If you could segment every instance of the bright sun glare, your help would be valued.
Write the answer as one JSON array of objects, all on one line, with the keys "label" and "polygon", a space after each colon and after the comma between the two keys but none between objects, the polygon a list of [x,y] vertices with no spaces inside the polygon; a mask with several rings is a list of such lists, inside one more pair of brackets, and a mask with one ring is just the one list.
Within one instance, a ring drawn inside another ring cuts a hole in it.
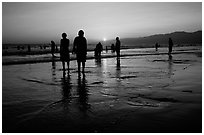
[{"label": "bright sun glare", "polygon": [[106,41],[106,38],[103,38],[103,41]]}]

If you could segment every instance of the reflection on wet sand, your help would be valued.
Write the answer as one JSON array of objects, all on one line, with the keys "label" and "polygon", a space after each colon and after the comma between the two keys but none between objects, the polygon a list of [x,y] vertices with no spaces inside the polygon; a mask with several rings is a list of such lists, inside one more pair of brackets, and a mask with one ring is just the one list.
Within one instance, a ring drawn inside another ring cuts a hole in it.
[{"label": "reflection on wet sand", "polygon": [[89,103],[88,102],[88,94],[87,81],[84,75],[83,78],[79,77],[78,76],[78,81],[77,92],[79,96],[78,103],[79,103],[79,107],[80,111],[82,111],[84,113],[88,112],[87,111],[90,107]]},{"label": "reflection on wet sand", "polygon": [[[87,76],[82,76],[78,78],[76,70],[71,70],[71,76],[62,76],[62,70],[58,67],[58,63],[47,63],[29,64],[14,66],[4,66],[3,95],[3,114],[2,119],[4,127],[4,131],[13,132],[13,129],[18,132],[82,132],[163,132],[198,132],[202,127],[202,77],[201,73],[202,69],[202,58],[194,55],[186,54],[174,54],[173,57],[163,56],[145,56],[126,57],[117,62],[115,58],[105,58],[100,61],[88,60],[87,63],[89,72],[85,72]],[[76,63],[72,62],[70,66],[74,67]],[[52,82],[52,77],[58,81]],[[189,70],[182,70],[187,66]],[[150,59],[156,59],[153,61]]]},{"label": "reflection on wet sand", "polygon": [[52,81],[56,82],[56,64],[54,58],[52,58],[52,70],[51,68],[52,74]]},{"label": "reflection on wet sand", "polygon": [[61,92],[62,96],[63,106],[64,104],[64,109],[67,109],[72,99],[71,90],[72,88],[71,79],[69,75],[67,76],[63,76],[63,78],[61,78],[61,82],[62,88]]},{"label": "reflection on wet sand", "polygon": [[102,72],[103,72],[102,68],[103,64],[102,65],[101,59],[102,58],[99,57],[95,58],[95,60],[96,72],[99,77],[102,77]]},{"label": "reflection on wet sand", "polygon": [[98,67],[102,67],[101,57],[97,57],[96,59],[95,57],[95,65]]},{"label": "reflection on wet sand", "polygon": [[117,59],[116,72],[116,78],[118,82],[120,82],[121,74],[120,60],[118,57]]},{"label": "reflection on wet sand", "polygon": [[173,72],[172,68],[173,62],[172,55],[169,55],[168,64],[168,78],[171,78],[172,74],[172,70]]},{"label": "reflection on wet sand", "polygon": [[[61,78],[61,85],[62,89],[61,91],[62,97],[62,101],[61,99],[63,106],[64,110],[68,110],[70,107],[70,106],[79,108],[79,113],[87,114],[86,113],[89,108],[90,108],[90,104],[88,102],[88,94],[87,81],[85,75],[83,75],[82,79],[80,75],[77,80],[76,93],[79,96],[74,96],[72,92],[73,89],[74,91],[70,75],[66,75],[68,76],[63,76],[63,78]],[[77,106],[71,106],[74,105],[76,102]]]}]

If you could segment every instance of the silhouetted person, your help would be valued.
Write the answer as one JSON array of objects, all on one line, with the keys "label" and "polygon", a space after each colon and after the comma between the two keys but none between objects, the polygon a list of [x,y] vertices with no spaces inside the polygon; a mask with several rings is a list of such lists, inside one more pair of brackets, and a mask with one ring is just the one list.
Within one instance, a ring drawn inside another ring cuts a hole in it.
[{"label": "silhouetted person", "polygon": [[116,42],[115,49],[117,54],[117,58],[121,57],[120,56],[120,47],[121,43],[120,42],[119,37],[116,37]]},{"label": "silhouetted person", "polygon": [[40,44],[40,49],[44,49],[43,48]]},{"label": "silhouetted person", "polygon": [[52,57],[56,57],[54,56],[55,50],[55,42],[53,41],[51,41],[51,51]]},{"label": "silhouetted person", "polygon": [[95,58],[98,58],[98,51],[97,44],[94,50],[94,54]]},{"label": "silhouetted person", "polygon": [[85,66],[87,51],[87,41],[85,37],[84,38],[84,34],[83,30],[80,30],[78,33],[78,35],[74,40],[73,53],[76,53],[76,55],[78,66],[78,72],[80,76],[80,72],[81,64],[82,62],[82,71],[84,75],[84,72]]},{"label": "silhouetted person", "polygon": [[31,48],[29,44],[28,47],[28,52],[31,52]]},{"label": "silhouetted person", "polygon": [[115,51],[115,47],[113,43],[111,46],[112,53],[116,52]]},{"label": "silhouetted person", "polygon": [[106,54],[108,51],[108,46],[106,46]]},{"label": "silhouetted person", "polygon": [[173,44],[173,42],[171,38],[169,38],[169,55],[171,55]]},{"label": "silhouetted person", "polygon": [[17,50],[20,50],[20,46],[17,46]]},{"label": "silhouetted person", "polygon": [[96,47],[97,48],[98,56],[101,57],[101,53],[103,49],[103,47],[101,43],[99,42]]},{"label": "silhouetted person", "polygon": [[67,34],[66,33],[62,33],[62,38],[60,42],[60,59],[62,62],[63,69],[63,73],[65,73],[65,62],[67,62],[68,71],[69,73],[69,63],[70,59],[69,54],[69,39],[65,38],[67,37]]},{"label": "silhouetted person", "polygon": [[159,46],[157,42],[155,45],[155,50],[158,51],[158,48]]}]

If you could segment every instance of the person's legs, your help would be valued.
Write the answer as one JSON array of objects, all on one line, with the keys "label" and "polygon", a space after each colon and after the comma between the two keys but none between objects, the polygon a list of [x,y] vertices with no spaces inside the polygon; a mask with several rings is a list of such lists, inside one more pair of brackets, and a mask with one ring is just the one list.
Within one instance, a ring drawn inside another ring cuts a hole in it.
[{"label": "person's legs", "polygon": [[67,62],[68,74],[69,72],[69,61],[67,61]]},{"label": "person's legs", "polygon": [[120,51],[115,52],[117,53],[117,58],[120,58]]},{"label": "person's legs", "polygon": [[82,72],[84,73],[85,66],[85,62],[82,62]]},{"label": "person's legs", "polygon": [[171,55],[172,49],[173,48],[169,47],[169,55]]},{"label": "person's legs", "polygon": [[78,62],[78,73],[80,73],[80,64],[82,63]]},{"label": "person's legs", "polygon": [[65,63],[66,62],[62,61],[63,71],[65,71]]}]

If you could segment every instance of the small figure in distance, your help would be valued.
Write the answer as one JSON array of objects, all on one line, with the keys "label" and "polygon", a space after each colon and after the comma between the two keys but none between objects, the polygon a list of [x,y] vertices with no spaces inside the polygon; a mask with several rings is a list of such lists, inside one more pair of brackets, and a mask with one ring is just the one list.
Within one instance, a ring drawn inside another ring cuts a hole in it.
[{"label": "small figure in distance", "polygon": [[103,47],[101,43],[99,42],[96,47],[98,51],[98,56],[101,57],[101,53],[103,49]]},{"label": "small figure in distance", "polygon": [[171,55],[173,44],[173,42],[171,38],[169,38],[169,50],[168,54]]},{"label": "small figure in distance", "polygon": [[116,37],[115,52],[116,50],[117,55],[117,59],[120,58],[120,47],[121,43],[120,42],[119,37]]},{"label": "small figure in distance", "polygon": [[76,55],[78,66],[78,73],[80,77],[80,72],[81,64],[82,62],[82,72],[84,76],[85,62],[86,62],[87,48],[87,41],[85,37],[84,36],[84,32],[85,31],[81,30],[78,32],[78,36],[76,37],[75,37],[73,45],[73,53],[76,53]]},{"label": "small figure in distance", "polygon": [[116,52],[115,51],[115,47],[113,43],[111,46],[112,53]]},{"label": "small figure in distance", "polygon": [[20,50],[20,46],[18,44],[17,49],[18,50]]},{"label": "small figure in distance", "polygon": [[62,62],[63,69],[63,73],[65,73],[65,62],[67,62],[68,71],[69,73],[69,63],[70,59],[69,52],[69,41],[70,43],[69,39],[65,38],[67,37],[67,34],[66,33],[62,33],[62,38],[60,42],[60,59]]},{"label": "small figure in distance", "polygon": [[53,41],[51,41],[51,51],[52,57],[55,57],[54,52],[55,54],[55,42]]},{"label": "small figure in distance", "polygon": [[28,47],[28,52],[31,52],[31,48],[29,44]]},{"label": "small figure in distance", "polygon": [[155,45],[155,50],[158,51],[158,48],[159,46],[157,42]]}]

